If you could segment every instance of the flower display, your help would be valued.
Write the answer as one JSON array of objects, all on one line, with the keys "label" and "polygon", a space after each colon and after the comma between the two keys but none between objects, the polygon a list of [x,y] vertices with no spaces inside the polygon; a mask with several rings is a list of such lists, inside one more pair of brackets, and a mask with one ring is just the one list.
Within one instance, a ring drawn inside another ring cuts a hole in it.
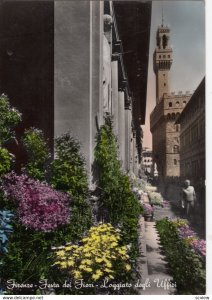
[{"label": "flower display", "polygon": [[152,215],[153,211],[153,209],[151,205],[147,203],[143,203],[142,205],[144,210],[144,215]]},{"label": "flower display", "polygon": [[64,246],[57,247],[53,247],[55,254],[55,261],[54,265],[58,267],[59,269],[68,271],[74,279],[83,279],[95,281],[102,279],[112,280],[121,272],[125,273],[131,271],[131,266],[129,263],[129,257],[127,253],[127,246],[120,246],[120,238],[119,231],[109,224],[102,224],[96,227],[91,227],[87,236],[82,239],[78,246],[69,243]]},{"label": "flower display", "polygon": [[206,254],[206,244],[205,240],[201,239],[198,238],[196,233],[192,230],[188,224],[188,221],[183,219],[178,219],[169,221],[177,228],[177,232],[180,238],[198,254],[204,257]]},{"label": "flower display", "polygon": [[47,232],[56,229],[58,226],[63,225],[68,223],[70,218],[69,198],[67,194],[57,191],[52,188],[46,184],[32,179],[25,175],[17,175],[13,172],[6,175],[3,180],[3,189],[7,198],[11,199],[18,205],[17,211],[19,218],[20,222],[25,226],[30,229],[39,230]]},{"label": "flower display", "polygon": [[204,256],[206,255],[206,244],[205,240],[201,239],[195,239],[191,241],[190,244],[193,249],[201,255]]},{"label": "flower display", "polygon": [[186,224],[181,226],[178,229],[179,236],[183,239],[191,238],[192,237],[196,237],[196,233],[189,227],[190,226]]}]

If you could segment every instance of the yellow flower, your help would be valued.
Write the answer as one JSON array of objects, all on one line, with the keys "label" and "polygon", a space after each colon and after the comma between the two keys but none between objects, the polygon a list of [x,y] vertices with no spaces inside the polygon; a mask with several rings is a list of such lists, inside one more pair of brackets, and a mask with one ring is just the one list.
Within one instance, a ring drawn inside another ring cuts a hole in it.
[{"label": "yellow flower", "polygon": [[87,258],[91,257],[91,253],[85,253],[84,257],[85,256]]},{"label": "yellow flower", "polygon": [[61,251],[57,251],[56,254],[58,256],[65,256],[65,251],[63,250],[59,250]]},{"label": "yellow flower", "polygon": [[80,271],[74,271],[73,274],[75,279],[81,279],[82,277],[82,275]]},{"label": "yellow flower", "polygon": [[103,260],[104,259],[100,258],[96,257],[95,260],[97,263],[101,263]]},{"label": "yellow flower", "polygon": [[67,268],[67,263],[65,262],[61,262],[60,267],[63,269]]},{"label": "yellow flower", "polygon": [[104,271],[108,273],[113,273],[114,271],[108,268],[105,268]]},{"label": "yellow flower", "polygon": [[116,247],[118,245],[117,242],[113,242],[112,244],[111,242],[111,247]]},{"label": "yellow flower", "polygon": [[65,251],[69,251],[73,249],[73,247],[71,246],[66,246],[65,249]]},{"label": "yellow flower", "polygon": [[93,271],[92,268],[88,267],[87,266],[84,270],[87,272],[89,272],[89,273]]},{"label": "yellow flower", "polygon": [[109,268],[113,267],[112,266],[111,262],[107,261],[106,262],[106,266]]},{"label": "yellow flower", "polygon": [[73,260],[68,260],[67,265],[70,266],[74,266],[75,264]]},{"label": "yellow flower", "polygon": [[131,266],[128,264],[126,264],[125,267],[126,270],[129,271],[131,270]]},{"label": "yellow flower", "polygon": [[92,277],[93,280],[95,281],[99,279],[100,277],[101,276],[97,274],[93,274]]},{"label": "yellow flower", "polygon": [[88,267],[85,265],[81,264],[79,267],[80,270],[84,270]]}]

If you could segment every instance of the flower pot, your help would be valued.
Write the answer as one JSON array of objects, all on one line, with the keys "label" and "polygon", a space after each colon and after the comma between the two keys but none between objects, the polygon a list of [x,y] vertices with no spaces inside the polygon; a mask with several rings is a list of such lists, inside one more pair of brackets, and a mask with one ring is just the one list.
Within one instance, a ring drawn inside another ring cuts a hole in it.
[{"label": "flower pot", "polygon": [[144,220],[149,222],[150,221],[152,220],[152,215],[144,215]]}]

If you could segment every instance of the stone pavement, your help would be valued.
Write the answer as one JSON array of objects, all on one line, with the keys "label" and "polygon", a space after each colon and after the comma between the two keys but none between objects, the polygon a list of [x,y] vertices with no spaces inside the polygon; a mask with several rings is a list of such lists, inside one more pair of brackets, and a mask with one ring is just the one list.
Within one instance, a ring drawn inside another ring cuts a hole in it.
[{"label": "stone pavement", "polygon": [[[176,290],[175,285],[172,280],[174,280],[169,273],[165,256],[163,254],[159,236],[157,232],[156,225],[156,221],[163,218],[167,217],[174,218],[178,217],[179,218],[185,217],[182,213],[182,209],[174,203],[168,201],[166,207],[154,207],[154,216],[153,221],[148,222],[141,216],[139,220],[138,238],[139,242],[139,250],[140,256],[138,259],[138,272],[140,275],[140,279],[137,285],[137,290],[139,294],[144,295],[171,295],[176,294]],[[203,226],[199,223],[195,217],[189,220],[191,226],[200,238],[205,238],[205,231]],[[150,202],[147,194],[143,194],[143,201],[146,203]]]},{"label": "stone pavement", "polygon": [[[172,281],[173,279],[169,273],[167,266],[167,262],[164,255],[163,255],[159,237],[155,225],[155,221],[148,222],[143,220],[145,219],[141,217],[139,221],[139,246],[140,258],[139,256],[140,268],[139,273],[141,274],[141,278],[138,283],[137,288],[138,293],[142,295],[173,295],[176,291],[174,283]],[[166,216],[172,217],[174,215],[169,206],[161,210],[160,212],[156,210],[155,216],[157,219],[162,218]],[[149,200],[147,195],[143,195],[144,202],[148,203]]]}]

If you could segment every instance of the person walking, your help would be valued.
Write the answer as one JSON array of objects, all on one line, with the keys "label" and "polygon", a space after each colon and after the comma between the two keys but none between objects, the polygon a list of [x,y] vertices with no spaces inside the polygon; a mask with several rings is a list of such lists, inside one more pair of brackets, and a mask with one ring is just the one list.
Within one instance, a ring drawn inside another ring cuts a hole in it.
[{"label": "person walking", "polygon": [[192,213],[193,215],[194,209],[194,208],[196,200],[196,194],[193,186],[190,185],[190,180],[185,180],[184,183],[184,187],[182,189],[182,208],[185,209],[185,212],[188,217],[190,217]]}]

